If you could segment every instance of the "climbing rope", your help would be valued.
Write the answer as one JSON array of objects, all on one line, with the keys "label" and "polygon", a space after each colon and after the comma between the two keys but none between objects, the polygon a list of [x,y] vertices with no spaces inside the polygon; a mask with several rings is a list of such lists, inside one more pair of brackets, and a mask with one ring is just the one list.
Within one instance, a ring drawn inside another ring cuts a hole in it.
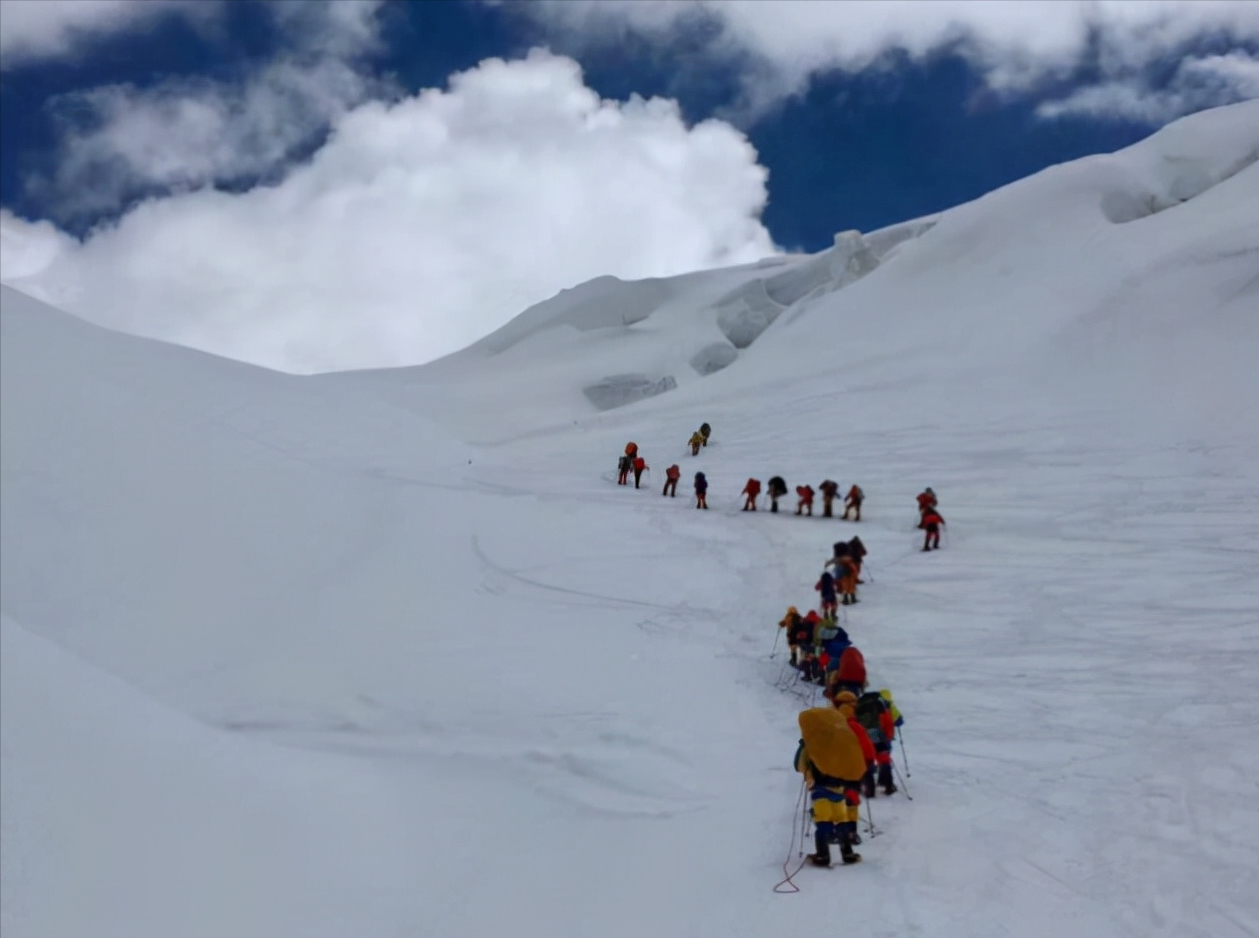
[{"label": "climbing rope", "polygon": [[[805,796],[807,788],[802,780],[792,827],[792,835],[788,854],[782,866],[785,878],[773,887],[773,892],[781,894],[799,893],[800,889],[793,881],[793,877],[803,868],[807,861],[803,858],[804,844],[808,834],[808,805]],[[796,855],[802,858],[793,871],[788,869],[793,854],[797,851]]]}]

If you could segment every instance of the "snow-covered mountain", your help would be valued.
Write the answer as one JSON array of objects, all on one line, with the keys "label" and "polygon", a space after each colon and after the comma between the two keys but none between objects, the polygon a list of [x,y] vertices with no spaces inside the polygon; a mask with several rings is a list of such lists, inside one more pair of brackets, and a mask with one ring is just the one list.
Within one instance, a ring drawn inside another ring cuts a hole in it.
[{"label": "snow-covered mountain", "polygon": [[[760,936],[830,926],[879,936],[1227,936],[1259,933],[1252,872],[1259,867],[1259,731],[1248,715],[1259,690],[1259,432],[1259,102],[1186,117],[1131,149],[1056,167],[938,216],[866,234],[841,233],[830,251],[659,281],[592,280],[537,306],[467,350],[420,368],[292,377],[93,327],[4,286],[0,323],[1,798],[0,929],[6,937],[81,936]],[[797,874],[798,895],[775,895],[800,813],[795,714],[812,696],[784,665],[775,625],[788,604],[806,608],[832,541],[862,534],[871,576],[845,625],[907,717],[900,763],[912,797],[876,798],[860,867]],[[780,474],[790,483],[858,482],[868,494],[862,523],[737,511],[743,481]],[[948,523],[944,550],[921,554],[912,496],[933,485]],[[614,459],[633,438],[652,467],[642,491],[614,484]],[[688,479],[708,473],[711,511],[693,510]],[[692,458],[684,442],[702,420],[713,424],[712,444]],[[659,495],[670,462],[684,470],[678,499]]]}]

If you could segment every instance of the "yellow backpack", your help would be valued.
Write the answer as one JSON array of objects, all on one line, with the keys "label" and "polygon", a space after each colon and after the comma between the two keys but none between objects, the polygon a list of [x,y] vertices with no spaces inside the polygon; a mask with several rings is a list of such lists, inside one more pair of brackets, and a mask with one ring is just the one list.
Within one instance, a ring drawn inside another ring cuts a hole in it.
[{"label": "yellow backpack", "polygon": [[846,717],[838,709],[828,706],[811,708],[800,713],[798,721],[808,758],[823,774],[847,781],[859,782],[866,773],[866,763],[859,741],[849,725]]}]

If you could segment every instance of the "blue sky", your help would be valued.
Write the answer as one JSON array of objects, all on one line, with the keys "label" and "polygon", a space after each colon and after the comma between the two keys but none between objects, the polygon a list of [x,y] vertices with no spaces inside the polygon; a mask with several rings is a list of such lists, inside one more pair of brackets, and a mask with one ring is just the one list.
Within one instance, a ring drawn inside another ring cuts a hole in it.
[{"label": "blue sky", "polygon": [[[430,292],[449,323],[407,321],[408,361],[451,350],[540,298],[600,273],[643,277],[744,261],[774,249],[819,251],[842,229],[869,230],[945,209],[1054,164],[1131,144],[1184,113],[1259,95],[1259,4],[1236,2],[827,3],[637,0],[336,2],[0,0],[0,205],[5,226],[6,280],[43,271],[43,291],[136,310],[153,272],[107,273],[176,238],[194,253],[219,254],[231,224],[256,232],[275,222],[274,241],[297,238],[277,220],[329,242],[293,270],[295,289],[306,289],[348,251],[327,230],[327,216],[298,218],[294,201],[338,202],[341,238],[437,243],[435,269],[417,272],[415,254],[397,263],[399,297]],[[133,329],[296,370],[343,366],[320,345],[345,345],[344,333],[301,324],[271,260],[266,264],[269,306],[234,311],[231,328],[201,314],[194,322],[129,321]],[[171,274],[153,303],[169,307],[180,278],[239,276],[246,291],[262,276],[237,256]],[[498,295],[470,295],[445,282],[454,272],[503,282]],[[390,269],[372,253],[379,315],[388,317]],[[353,295],[352,283],[333,282],[319,293]],[[430,227],[393,230],[407,212]],[[351,362],[375,362],[367,342]],[[385,199],[382,179],[404,178]],[[234,327],[238,344],[218,340]]]}]

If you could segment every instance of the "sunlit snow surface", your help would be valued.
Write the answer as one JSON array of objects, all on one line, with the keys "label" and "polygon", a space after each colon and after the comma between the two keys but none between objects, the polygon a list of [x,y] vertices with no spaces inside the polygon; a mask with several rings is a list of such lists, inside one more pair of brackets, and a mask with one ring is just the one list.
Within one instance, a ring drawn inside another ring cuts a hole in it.
[{"label": "sunlit snow surface", "polygon": [[[592,281],[540,305],[468,350],[422,368],[298,379],[95,328],[4,288],[0,378],[3,644],[1,930],[6,938],[294,936],[778,936],[829,928],[871,936],[1239,936],[1259,934],[1259,727],[1259,112],[1252,102],[1189,117],[1127,151],[1054,168],[937,217],[863,236],[845,232],[830,252],[655,282]],[[770,652],[786,605],[807,606],[832,541],[859,533],[870,549],[869,576],[846,627],[905,713],[910,800],[876,798],[860,867],[800,872],[798,895],[775,895],[798,807],[795,714],[810,696]],[[743,481],[778,474],[796,483],[859,482],[868,494],[862,524],[737,511]],[[912,496],[933,486],[948,524],[944,550],[920,554]],[[652,468],[641,490],[615,485],[615,457],[633,438]],[[700,468],[710,477],[710,512],[694,510],[689,478]],[[707,419],[713,443],[692,459],[685,440]],[[659,495],[669,463],[684,469],[677,500]]]}]

